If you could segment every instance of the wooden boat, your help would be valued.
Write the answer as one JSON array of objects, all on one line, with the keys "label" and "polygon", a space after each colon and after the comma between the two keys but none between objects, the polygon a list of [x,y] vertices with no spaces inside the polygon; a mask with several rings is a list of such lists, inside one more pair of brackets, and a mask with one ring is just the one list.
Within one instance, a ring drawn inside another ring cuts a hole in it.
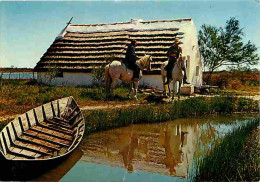
[{"label": "wooden boat", "polygon": [[0,158],[1,158],[7,161],[22,161],[23,163],[37,161],[43,162],[61,158],[72,152],[79,144],[83,136],[85,128],[85,124],[83,116],[79,107],[73,98],[74,97],[68,97],[50,102],[35,108],[19,116],[9,123],[0,133]]}]

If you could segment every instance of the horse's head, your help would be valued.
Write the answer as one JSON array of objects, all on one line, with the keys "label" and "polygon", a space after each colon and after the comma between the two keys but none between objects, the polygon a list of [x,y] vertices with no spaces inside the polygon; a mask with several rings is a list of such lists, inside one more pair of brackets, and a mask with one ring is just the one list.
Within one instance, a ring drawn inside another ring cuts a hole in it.
[{"label": "horse's head", "polygon": [[141,69],[141,70],[146,69],[149,71],[151,70],[151,63],[152,59],[151,55],[146,55],[139,60],[139,65]]},{"label": "horse's head", "polygon": [[185,68],[185,64],[186,56],[181,56],[178,58],[178,62],[177,60],[179,67],[180,65],[181,69]]},{"label": "horse's head", "polygon": [[146,65],[147,70],[150,71],[151,69],[152,56],[151,55],[147,55],[148,57],[148,59]]}]

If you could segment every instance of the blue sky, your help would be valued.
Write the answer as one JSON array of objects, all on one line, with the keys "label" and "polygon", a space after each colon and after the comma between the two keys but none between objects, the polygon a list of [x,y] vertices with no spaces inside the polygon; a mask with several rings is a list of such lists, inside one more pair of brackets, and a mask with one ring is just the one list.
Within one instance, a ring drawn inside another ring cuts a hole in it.
[{"label": "blue sky", "polygon": [[259,0],[232,0],[228,1],[220,0],[216,1],[210,0],[197,1],[193,0],[188,1],[184,0],[180,1],[124,1],[116,0],[114,1],[50,1],[34,1],[6,2],[0,1],[0,67],[9,67],[13,65],[16,67],[34,67],[41,57],[52,43],[60,31],[64,28],[71,17],[74,17],[72,23],[77,24],[106,23],[130,21],[130,19],[138,18],[145,20],[158,20],[169,19],[192,18],[196,26],[198,31],[203,23],[217,26],[224,26],[226,21],[231,17],[237,18],[240,22],[242,28],[244,28],[245,37],[245,41],[251,40],[259,48],[257,53],[260,53],[260,5]]}]

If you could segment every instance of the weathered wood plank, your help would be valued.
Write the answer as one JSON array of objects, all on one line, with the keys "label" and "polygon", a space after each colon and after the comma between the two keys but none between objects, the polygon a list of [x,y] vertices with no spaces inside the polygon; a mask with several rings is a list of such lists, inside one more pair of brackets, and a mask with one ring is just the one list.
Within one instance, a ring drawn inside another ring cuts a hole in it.
[{"label": "weathered wood plank", "polygon": [[26,136],[22,136],[21,139],[25,142],[34,144],[45,148],[41,148],[43,149],[47,148],[51,150],[59,150],[58,145],[54,145],[50,143],[46,142],[41,141],[43,140],[38,140],[31,137]]},{"label": "weathered wood plank", "polygon": [[46,128],[46,129],[55,131],[69,135],[73,135],[71,133],[71,131],[67,131],[64,129],[57,128],[45,123],[40,123],[38,126]]},{"label": "weathered wood plank", "polygon": [[25,145],[19,145],[14,142],[14,138],[13,140],[11,135],[13,134],[13,135],[15,134],[11,133],[9,127],[6,127],[7,132],[8,136],[9,140],[10,138],[11,146],[12,146],[16,148],[32,152],[37,153],[39,153],[43,155],[50,155],[50,154],[42,152],[37,149],[29,148],[27,145],[29,144]]},{"label": "weathered wood plank", "polygon": [[37,154],[37,153],[23,149],[24,150],[21,150],[20,154],[21,154],[33,157],[34,158],[33,156],[36,154]]},{"label": "weathered wood plank", "polygon": [[47,132],[42,131],[35,128],[31,128],[30,130],[40,133],[46,135],[56,138],[58,138],[62,140],[68,141],[72,141],[70,139],[63,137],[62,137],[58,135],[51,134]]},{"label": "weathered wood plank", "polygon": [[56,121],[60,123],[62,123],[66,125],[70,126],[69,121],[68,121],[65,119],[56,117],[52,117],[54,118],[51,118],[51,120]]},{"label": "weathered wood plank", "polygon": [[24,133],[24,135],[32,137],[39,140],[46,141],[53,144],[63,146],[68,147],[68,145],[63,143],[53,141],[49,139],[47,139],[37,136],[34,135],[29,133]]},{"label": "weathered wood plank", "polygon": [[14,152],[19,153],[23,150],[22,149],[14,147],[10,147],[10,151]]},{"label": "weathered wood plank", "polygon": [[12,159],[11,160],[16,158],[17,156],[11,154],[7,154],[6,156],[8,159]]},{"label": "weathered wood plank", "polygon": [[46,119],[45,122],[55,125],[58,127],[63,129],[64,128],[69,130],[73,129],[69,126],[67,126],[63,124],[55,122],[50,119]]}]

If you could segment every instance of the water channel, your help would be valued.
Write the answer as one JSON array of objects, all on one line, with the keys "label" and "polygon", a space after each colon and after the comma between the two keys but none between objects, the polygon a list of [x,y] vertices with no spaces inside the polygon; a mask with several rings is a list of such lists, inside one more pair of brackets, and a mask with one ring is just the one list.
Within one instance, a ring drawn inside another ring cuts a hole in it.
[{"label": "water channel", "polygon": [[214,139],[225,136],[232,129],[242,124],[240,123],[248,122],[248,119],[256,116],[248,116],[240,115],[232,116],[209,116],[176,120],[163,123],[147,124],[136,124],[103,132],[94,133],[84,138],[79,148],[72,153],[68,159],[64,161],[55,168],[33,180],[50,181],[118,181],[123,181],[127,182],[134,181],[186,181],[188,175],[194,167],[193,162],[196,157],[200,156],[211,147],[211,143]]},{"label": "water channel", "polygon": [[[5,79],[36,79],[37,77],[37,73],[33,73],[29,72],[30,73],[23,72],[19,73],[16,72],[12,73],[3,73],[2,78]],[[1,72],[0,75],[1,77]]]}]

